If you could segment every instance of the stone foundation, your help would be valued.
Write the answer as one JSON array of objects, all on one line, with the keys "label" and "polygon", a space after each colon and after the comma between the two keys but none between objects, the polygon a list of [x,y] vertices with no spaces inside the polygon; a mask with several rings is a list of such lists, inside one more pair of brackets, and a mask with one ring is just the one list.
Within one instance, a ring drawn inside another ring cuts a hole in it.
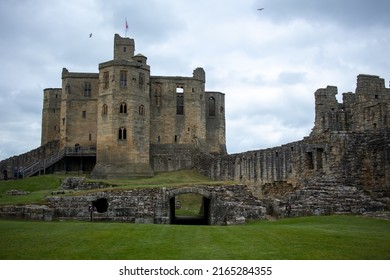
[{"label": "stone foundation", "polygon": [[[205,213],[203,224],[214,225],[221,225],[240,224],[250,220],[264,219],[266,215],[266,210],[261,201],[252,196],[248,188],[242,184],[233,186],[197,186],[174,188],[147,188],[139,189],[99,191],[78,196],[53,196],[47,198],[47,206],[7,206],[0,208],[0,216],[7,217],[46,220],[67,220],[65,219],[104,221],[139,223],[172,224],[177,222],[175,214],[176,196],[189,193],[201,195],[208,203],[206,207],[202,206]],[[82,189],[86,183],[77,178],[63,185],[72,185],[70,189]],[[78,181],[80,186],[76,185]]]}]

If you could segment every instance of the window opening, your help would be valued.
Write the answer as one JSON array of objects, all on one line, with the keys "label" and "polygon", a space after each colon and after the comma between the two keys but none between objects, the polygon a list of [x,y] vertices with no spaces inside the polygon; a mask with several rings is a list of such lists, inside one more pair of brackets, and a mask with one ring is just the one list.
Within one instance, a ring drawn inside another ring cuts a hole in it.
[{"label": "window opening", "polygon": [[106,89],[109,87],[109,72],[104,72],[103,75],[103,88]]},{"label": "window opening", "polygon": [[102,109],[102,113],[103,115],[107,115],[108,111],[108,107],[107,104],[103,104]]},{"label": "window opening", "polygon": [[120,105],[120,113],[123,114],[127,114],[127,104],[124,102],[123,101]]},{"label": "window opening", "polygon": [[126,130],[126,128],[122,127],[120,129],[119,127],[118,134],[118,140],[126,140],[127,136],[126,133],[127,135]]},{"label": "window opening", "polygon": [[183,87],[177,87],[176,92],[176,110],[177,115],[184,115],[184,92]]},{"label": "window opening", "polygon": [[214,97],[210,97],[209,100],[209,116],[214,116],[216,115],[215,104],[215,99]]},{"label": "window opening", "polygon": [[84,96],[86,97],[90,97],[91,95],[91,82],[85,82],[84,87]]},{"label": "window opening", "polygon": [[82,111],[82,117],[85,118],[86,118],[86,111]]},{"label": "window opening", "polygon": [[308,169],[313,170],[314,168],[313,157],[313,153],[311,152],[307,152],[306,155],[306,164]]},{"label": "window opening", "polygon": [[121,70],[120,73],[120,86],[122,87],[126,87],[127,85],[127,71]]},{"label": "window opening", "polygon": [[141,104],[139,107],[139,115],[144,115],[145,113],[144,105]]}]

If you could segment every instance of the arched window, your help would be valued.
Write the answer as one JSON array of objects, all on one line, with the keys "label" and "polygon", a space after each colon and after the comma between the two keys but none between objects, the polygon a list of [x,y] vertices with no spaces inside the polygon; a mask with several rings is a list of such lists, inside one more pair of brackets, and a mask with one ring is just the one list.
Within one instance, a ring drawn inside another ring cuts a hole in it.
[{"label": "arched window", "polygon": [[144,115],[145,114],[145,110],[144,105],[141,104],[139,107],[139,115]]},{"label": "arched window", "polygon": [[183,87],[179,87],[179,85],[176,90],[176,99],[177,115],[184,115],[184,92]]},{"label": "arched window", "polygon": [[209,97],[209,101],[208,99],[209,105],[208,103],[209,107],[209,116],[214,116],[216,115],[215,104],[215,98],[213,97]]},{"label": "arched window", "polygon": [[120,113],[123,114],[127,114],[127,104],[124,102],[123,101],[120,105]]},{"label": "arched window", "polygon": [[120,129],[119,127],[118,134],[118,140],[126,140],[127,137],[126,132],[126,128],[122,127]]},{"label": "arched window", "polygon": [[107,115],[108,111],[108,108],[107,104],[103,104],[102,109],[102,115]]}]

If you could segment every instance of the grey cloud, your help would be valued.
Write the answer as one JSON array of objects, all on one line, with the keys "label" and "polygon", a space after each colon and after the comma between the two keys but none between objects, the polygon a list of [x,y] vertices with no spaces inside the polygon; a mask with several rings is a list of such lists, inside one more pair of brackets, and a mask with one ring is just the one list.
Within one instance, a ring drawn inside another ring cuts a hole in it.
[{"label": "grey cloud", "polygon": [[[112,59],[112,43],[114,33],[125,34],[124,23],[126,16],[130,27],[126,35],[135,39],[136,51],[146,55],[153,75],[175,75],[190,76],[196,66],[204,67],[207,77],[206,89],[226,92],[227,136],[228,151],[239,151],[282,144],[292,140],[296,140],[310,132],[314,117],[314,91],[329,84],[338,86],[340,93],[354,90],[357,75],[361,73],[374,74],[387,78],[389,66],[386,56],[390,45],[390,33],[389,1],[336,0],[322,1],[300,0],[255,0],[241,1],[207,0],[191,1],[187,0],[109,1],[96,0],[74,1],[21,0],[17,1],[0,1],[0,35],[2,39],[0,46],[0,75],[2,79],[0,86],[0,116],[2,123],[0,130],[0,159],[8,155],[22,152],[39,145],[42,102],[42,89],[49,87],[61,87],[61,69],[66,66],[70,71],[97,72],[98,63]],[[259,7],[265,7],[264,11],[258,12]],[[94,37],[87,36],[91,31]]]},{"label": "grey cloud", "polygon": [[373,25],[388,26],[390,23],[390,18],[388,14],[390,7],[390,2],[385,0],[330,0],[324,1],[302,0],[287,1],[285,0],[265,0],[260,3],[265,8],[262,16],[279,22],[284,21],[288,21],[299,18],[317,22],[325,21],[330,21],[353,28],[365,28]]}]

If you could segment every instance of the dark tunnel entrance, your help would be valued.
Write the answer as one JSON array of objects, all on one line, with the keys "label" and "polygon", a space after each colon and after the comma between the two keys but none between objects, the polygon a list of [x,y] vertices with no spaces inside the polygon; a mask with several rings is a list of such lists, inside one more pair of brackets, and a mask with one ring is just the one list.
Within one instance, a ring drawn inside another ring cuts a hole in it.
[{"label": "dark tunnel entrance", "polygon": [[107,212],[108,208],[108,203],[106,198],[100,198],[92,202],[92,205],[96,210],[98,213],[102,213]]},{"label": "dark tunnel entrance", "polygon": [[[210,199],[206,197],[196,194],[190,193],[175,196],[171,198],[169,203],[170,211],[170,224],[195,225],[210,225]],[[195,202],[198,201],[198,203]]]}]

